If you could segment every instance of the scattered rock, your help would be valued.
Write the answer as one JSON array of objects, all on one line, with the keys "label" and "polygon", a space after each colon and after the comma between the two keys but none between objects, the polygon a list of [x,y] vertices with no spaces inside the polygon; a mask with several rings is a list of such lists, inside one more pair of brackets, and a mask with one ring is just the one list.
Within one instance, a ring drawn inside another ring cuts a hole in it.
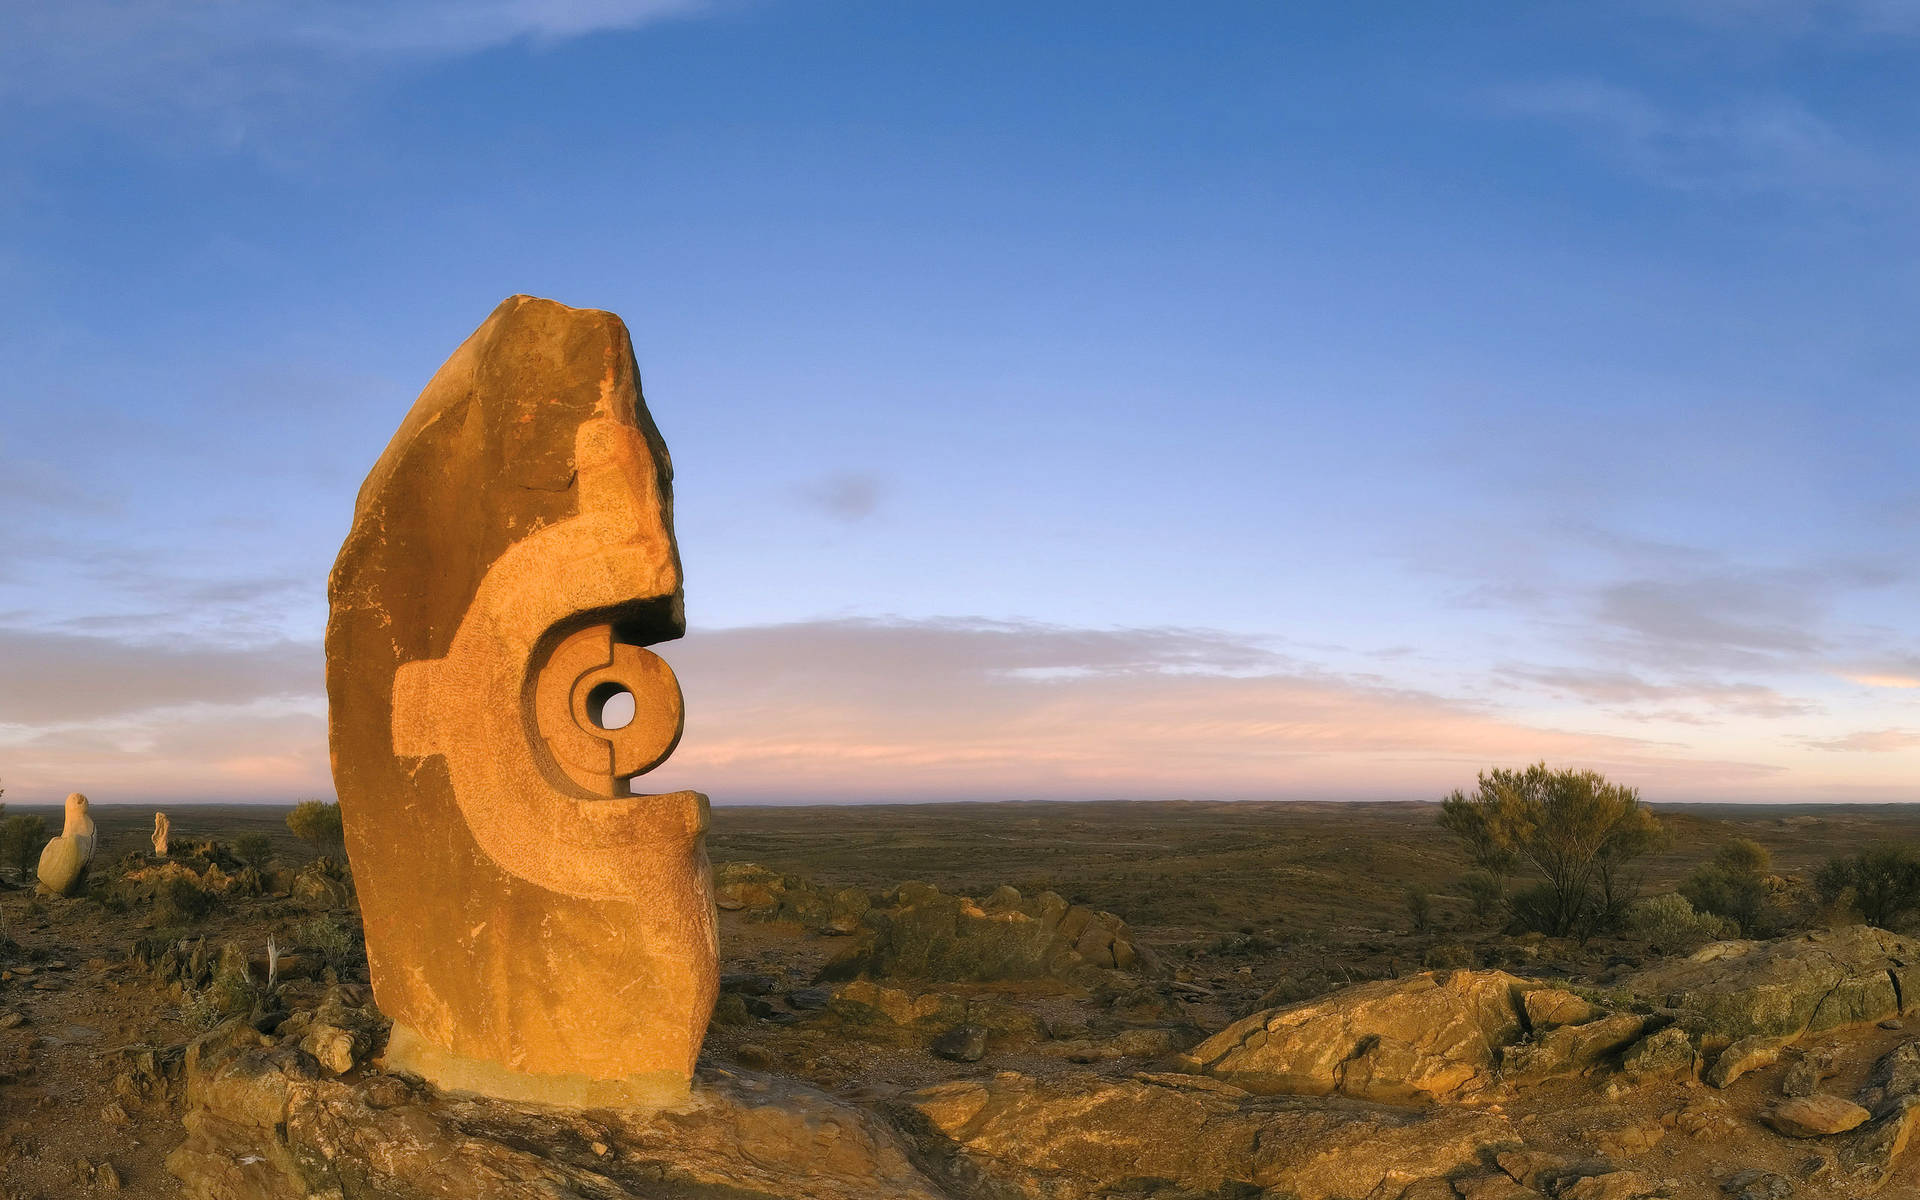
[{"label": "scattered rock", "polygon": [[922,884],[906,884],[898,888],[896,905],[866,911],[853,944],[822,968],[819,981],[895,977],[955,982],[976,982],[1050,977],[1090,982],[1103,970],[1157,970],[1152,958],[1134,944],[1131,932],[1118,917],[1071,904],[1051,891],[1027,901],[1009,887],[989,897],[990,908],[963,896],[948,896]]},{"label": "scattered rock", "polygon": [[951,1028],[934,1039],[931,1049],[934,1054],[951,1061],[966,1063],[977,1062],[986,1054],[988,1031],[978,1025],[964,1024]]},{"label": "scattered rock", "polygon": [[1770,1127],[1787,1136],[1802,1138],[1820,1137],[1849,1131],[1867,1121],[1871,1115],[1865,1108],[1836,1096],[1818,1094],[1809,1096],[1790,1097],[1783,1100],[1766,1113],[1763,1118]]},{"label": "scattered rock", "polygon": [[1751,1035],[1736,1041],[1720,1053],[1706,1073],[1705,1080],[1713,1087],[1724,1088],[1745,1074],[1771,1065],[1777,1061],[1786,1044],[1784,1039]]},{"label": "scattered rock", "polygon": [[1781,1094],[1792,1097],[1812,1096],[1817,1091],[1820,1084],[1834,1073],[1834,1062],[1830,1051],[1809,1050],[1800,1052],[1781,1079]]},{"label": "scattered rock", "polygon": [[1916,1124],[1920,1124],[1920,1096],[1910,1095],[1891,1100],[1881,1116],[1858,1128],[1843,1144],[1838,1158],[1844,1176],[1872,1187],[1883,1185],[1899,1166],[1901,1158],[1910,1141]]},{"label": "scattered rock", "polygon": [[1642,1077],[1662,1077],[1693,1074],[1696,1058],[1692,1044],[1685,1030],[1674,1025],[1642,1038],[1628,1050],[1622,1065],[1629,1074]]},{"label": "scattered rock", "polygon": [[1794,1184],[1783,1176],[1757,1168],[1749,1168],[1737,1172],[1721,1182],[1721,1190],[1733,1200],[1788,1200],[1794,1193]]},{"label": "scattered rock", "polygon": [[830,989],[822,987],[808,987],[793,990],[786,997],[786,1002],[791,1008],[801,1011],[816,1011],[825,1009],[831,1002],[833,994]]}]

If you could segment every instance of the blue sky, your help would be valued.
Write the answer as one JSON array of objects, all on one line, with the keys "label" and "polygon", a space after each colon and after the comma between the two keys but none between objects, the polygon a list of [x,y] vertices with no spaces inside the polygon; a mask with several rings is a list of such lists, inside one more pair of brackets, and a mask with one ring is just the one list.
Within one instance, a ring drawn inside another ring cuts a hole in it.
[{"label": "blue sky", "polygon": [[632,329],[651,407],[674,452],[691,636],[669,652],[689,694],[688,738],[659,779],[729,800],[1041,796],[1437,796],[1489,765],[1545,758],[1598,765],[1659,799],[1910,799],[1920,764],[1919,416],[1914,413],[1920,3],[1715,0],[1622,6],[854,3],[825,0],[0,3],[0,538],[0,781],[12,799],[286,798],[327,788],[319,651],[325,579],[363,476],[427,377],[502,296],[521,291],[621,313]]}]

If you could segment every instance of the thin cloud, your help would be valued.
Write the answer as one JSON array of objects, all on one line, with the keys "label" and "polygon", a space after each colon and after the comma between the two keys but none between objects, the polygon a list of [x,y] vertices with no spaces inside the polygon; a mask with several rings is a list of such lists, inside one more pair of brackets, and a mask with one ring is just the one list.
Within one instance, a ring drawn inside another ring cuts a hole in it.
[{"label": "thin cloud", "polygon": [[1912,195],[1915,173],[1884,148],[1866,146],[1791,96],[1773,95],[1731,96],[1694,108],[1632,88],[1594,79],[1563,79],[1503,88],[1495,94],[1495,106],[1508,115],[1558,124],[1575,132],[1627,169],[1652,182],[1677,190],[1749,193],[1800,193],[1830,198],[1885,199]]},{"label": "thin cloud", "polygon": [[878,476],[864,472],[846,471],[834,473],[796,486],[791,493],[800,503],[837,520],[850,523],[864,520],[874,515],[880,507],[888,489],[886,483]]},{"label": "thin cloud", "polygon": [[1696,704],[1714,711],[1766,718],[1782,718],[1802,716],[1821,711],[1816,704],[1787,696],[1775,688],[1757,683],[1694,678],[1657,682],[1626,671],[1556,667],[1507,667],[1496,672],[1500,677],[1543,688],[1553,694],[1593,703],[1628,708],[1624,715],[1700,724],[1699,714],[1688,715],[1684,709],[1645,710],[1634,706]]},{"label": "thin cloud", "polygon": [[1840,752],[1888,753],[1920,747],[1920,732],[1904,729],[1882,729],[1871,731],[1862,731],[1831,739],[1802,739],[1802,744],[1814,749]]},{"label": "thin cloud", "polygon": [[521,41],[550,42],[641,26],[698,12],[709,6],[699,0],[279,0],[72,0],[66,3],[9,2],[1,6],[8,36],[0,42],[0,98],[37,106],[77,105],[118,110],[212,112],[294,102],[353,85],[394,64],[458,57]]},{"label": "thin cloud", "polygon": [[137,643],[107,637],[45,631],[0,628],[0,722],[28,727],[121,716],[155,708],[194,703],[238,704],[264,698],[317,695],[321,687],[323,660],[318,644],[284,641],[253,648],[188,643]]}]

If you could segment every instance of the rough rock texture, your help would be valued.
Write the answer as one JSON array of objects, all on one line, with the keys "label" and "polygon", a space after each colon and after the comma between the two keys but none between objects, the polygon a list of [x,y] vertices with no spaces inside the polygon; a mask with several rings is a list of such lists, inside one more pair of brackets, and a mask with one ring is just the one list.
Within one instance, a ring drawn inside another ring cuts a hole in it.
[{"label": "rough rock texture", "polygon": [[[662,1102],[684,1093],[718,987],[711,877],[704,848],[708,801],[696,792],[632,797],[627,780],[663,759],[678,736],[680,693],[669,669],[644,646],[682,636],[684,620],[666,448],[642,401],[630,340],[617,316],[518,295],[504,302],[433,377],[367,479],[332,576],[326,648],[332,758],[379,1006],[395,1020],[391,1057],[450,1087],[561,1103]],[[622,689],[634,696],[636,716],[625,728],[602,727],[601,707]]]},{"label": "rough rock texture", "polygon": [[1113,1080],[1088,1074],[1039,1079],[1005,1071],[985,1080],[938,1084],[907,1096],[900,1119],[935,1170],[959,1194],[1077,1200],[1166,1189],[1180,1195],[1275,1195],[1307,1200],[1399,1195],[1406,1187],[1477,1162],[1485,1150],[1514,1141],[1509,1123],[1495,1114],[1461,1109],[1424,1112],[1350,1103],[1263,1099],[1219,1081],[1184,1075],[1138,1075]]},{"label": "rough rock texture", "polygon": [[1720,1053],[1706,1073],[1705,1079],[1712,1087],[1725,1088],[1746,1073],[1771,1065],[1777,1062],[1786,1045],[1785,1039],[1751,1035],[1734,1042]]},{"label": "rough rock texture", "polygon": [[73,793],[66,798],[64,827],[61,835],[50,840],[43,849],[38,862],[37,878],[40,888],[55,895],[71,895],[77,891],[93,857],[96,841],[95,825],[88,811],[89,801],[83,794]]},{"label": "rough rock texture", "polygon": [[704,1075],[688,1100],[669,1110],[635,1114],[530,1111],[497,1101],[443,1097],[397,1076],[370,1071],[331,1077],[301,1048],[302,1036],[266,1038],[238,1022],[192,1044],[187,1055],[188,1138],[167,1160],[188,1200],[390,1200],[431,1197],[501,1200],[777,1200],[803,1196],[826,1200],[936,1200],[941,1194],[914,1168],[891,1133],[865,1115],[812,1090],[717,1072]]},{"label": "rough rock texture", "polygon": [[1350,987],[1312,1001],[1257,1013],[1232,1025],[1194,1048],[1182,1059],[1185,1067],[1266,1094],[1321,1095],[1337,1091],[1357,1097],[1390,1102],[1458,1097],[1490,1084],[1498,1050],[1523,1032],[1518,1006],[1527,982],[1500,971],[1461,971],[1422,974]]},{"label": "rough rock texture", "polygon": [[1050,890],[1030,899],[1004,885],[979,903],[967,897],[946,895],[926,884],[904,884],[895,892],[896,904],[863,912],[851,944],[822,969],[822,980],[843,980],[858,976],[914,978],[955,983],[1052,977],[1066,979],[1090,978],[1102,970],[1152,971],[1157,967],[1118,917],[1071,904]]},{"label": "rough rock texture", "polygon": [[1901,1015],[1920,1002],[1920,943],[1868,926],[1853,926],[1764,942],[1741,941],[1714,943],[1685,959],[1662,964],[1624,979],[1620,986],[1642,1000],[1676,1010],[1680,1019],[1704,1044],[1726,1045],[1748,1036],[1789,1037]]},{"label": "rough rock texture", "polygon": [[154,827],[151,837],[153,852],[157,856],[165,858],[169,851],[170,821],[164,812],[156,812],[154,816]]},{"label": "rough rock texture", "polygon": [[1650,1019],[1642,1014],[1622,1012],[1608,1014],[1579,1025],[1563,1026],[1539,1033],[1533,1038],[1506,1047],[1501,1054],[1502,1073],[1506,1078],[1536,1080],[1582,1071],[1636,1043],[1648,1030]]},{"label": "rough rock texture", "polygon": [[1786,1098],[1765,1114],[1765,1121],[1776,1130],[1791,1137],[1810,1138],[1846,1132],[1859,1126],[1871,1116],[1867,1109],[1836,1096],[1818,1094],[1810,1096]]},{"label": "rough rock texture", "polygon": [[986,997],[966,997],[937,992],[916,992],[856,979],[836,989],[825,1006],[824,1017],[833,1024],[859,1029],[864,1035],[889,1041],[928,1045],[944,1031],[957,1026],[976,1026],[992,1041],[1022,1044],[1041,1038],[1046,1032],[1037,1018],[1026,1009]]}]

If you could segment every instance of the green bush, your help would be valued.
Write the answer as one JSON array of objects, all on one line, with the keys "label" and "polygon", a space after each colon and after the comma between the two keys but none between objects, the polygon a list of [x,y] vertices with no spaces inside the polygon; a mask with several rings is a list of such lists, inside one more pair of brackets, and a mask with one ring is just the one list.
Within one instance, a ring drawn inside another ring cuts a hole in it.
[{"label": "green bush", "polygon": [[324,851],[338,851],[344,848],[344,831],[339,803],[309,799],[299,802],[286,818],[287,827],[295,836]]},{"label": "green bush", "polygon": [[1667,893],[1638,901],[1629,908],[1628,926],[1658,953],[1669,954],[1693,949],[1704,943],[1724,937],[1733,931],[1725,919],[1711,914],[1697,913],[1685,897],[1679,894]]},{"label": "green bush", "polygon": [[190,926],[197,923],[211,912],[217,900],[216,896],[193,878],[179,876],[168,879],[156,892],[153,903],[153,911],[156,923],[160,927]]},{"label": "green bush", "polygon": [[1432,930],[1433,922],[1432,900],[1426,890],[1417,886],[1409,886],[1406,890],[1405,899],[1412,929],[1416,935],[1424,935]]},{"label": "green bush", "polygon": [[1880,846],[1863,851],[1854,856],[1830,858],[1815,876],[1815,887],[1822,900],[1830,904],[1847,903],[1869,924],[1892,930],[1903,918],[1920,908],[1920,860],[1910,848],[1899,846]]},{"label": "green bush", "polygon": [[1784,916],[1773,903],[1768,878],[1771,860],[1768,850],[1749,839],[1737,839],[1720,848],[1712,862],[1695,870],[1680,886],[1679,891],[1697,912],[1714,914],[1732,921],[1744,937],[1774,936],[1784,924]]},{"label": "green bush", "polygon": [[241,863],[258,871],[264,871],[272,859],[274,851],[271,837],[267,833],[255,831],[241,835],[234,843],[234,852]]},{"label": "green bush", "polygon": [[1537,874],[1543,882],[1511,898],[1508,905],[1521,925],[1555,936],[1585,935],[1618,922],[1624,913],[1630,883],[1627,866],[1660,843],[1663,835],[1657,818],[1643,805],[1635,788],[1614,784],[1592,770],[1551,769],[1543,762],[1520,770],[1496,769],[1481,773],[1474,794],[1457,790],[1443,801],[1440,823],[1464,843],[1474,867],[1502,881],[1525,868]]},{"label": "green bush", "polygon": [[12,867],[23,881],[30,878],[37,868],[38,858],[51,836],[46,820],[38,814],[17,814],[0,819],[0,862]]}]

